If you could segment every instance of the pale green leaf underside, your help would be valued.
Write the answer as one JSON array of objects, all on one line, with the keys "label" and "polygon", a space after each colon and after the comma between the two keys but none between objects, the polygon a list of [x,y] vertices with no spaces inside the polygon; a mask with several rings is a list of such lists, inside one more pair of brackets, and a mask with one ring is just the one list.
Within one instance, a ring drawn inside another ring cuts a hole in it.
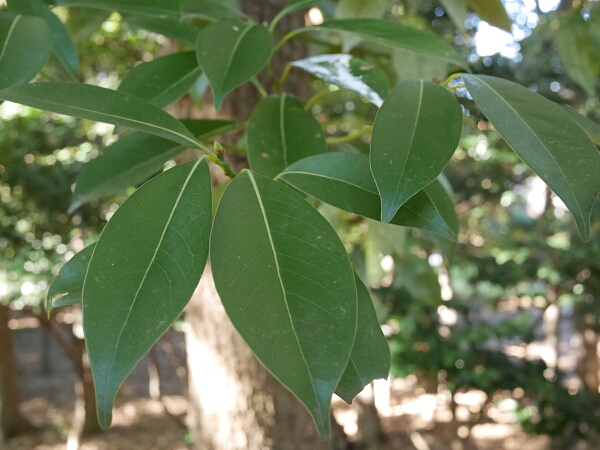
[{"label": "pale green leaf underside", "polygon": [[349,359],[355,336],[357,315],[357,300],[353,272],[343,244],[328,222],[300,196],[288,188],[266,177],[246,171],[235,178],[226,189],[216,213],[211,241],[211,262],[215,283],[224,306],[235,327],[265,367],[305,405],[313,418],[321,435],[329,436],[330,400]]},{"label": "pale green leaf underside", "polygon": [[106,226],[94,250],[83,286],[83,304],[84,328],[95,385],[99,422],[104,429],[110,426],[113,402],[119,387],[130,371],[180,314],[195,290],[206,263],[212,215],[211,179],[206,158],[177,166],[159,175],[138,189],[117,211]]},{"label": "pale green leaf underside", "polygon": [[518,84],[505,80],[488,76],[463,74],[463,79],[470,94],[480,108],[500,134],[519,156],[560,197],[573,214],[583,241],[588,241],[590,237],[590,216],[593,204],[600,188],[600,155],[594,144],[581,126],[566,112],[556,104]]},{"label": "pale green leaf underside", "polygon": [[59,307],[71,305],[82,302],[82,294],[83,284],[88,265],[92,255],[95,245],[96,244],[92,244],[77,253],[67,262],[62,267],[59,273],[52,283],[48,291],[47,298],[47,302],[48,310],[54,307]]}]

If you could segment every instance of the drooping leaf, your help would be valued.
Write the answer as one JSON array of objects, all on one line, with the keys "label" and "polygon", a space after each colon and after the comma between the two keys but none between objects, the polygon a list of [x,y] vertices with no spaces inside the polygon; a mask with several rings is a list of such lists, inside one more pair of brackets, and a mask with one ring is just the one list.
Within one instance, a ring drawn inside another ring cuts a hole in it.
[{"label": "drooping leaf", "polygon": [[59,273],[52,283],[48,291],[47,298],[47,309],[49,310],[54,307],[59,307],[73,305],[82,301],[82,293],[83,285],[89,262],[96,244],[92,244],[77,253],[67,262],[62,267]]},{"label": "drooping leaf", "polygon": [[402,49],[422,54],[467,68],[466,64],[454,48],[447,44],[436,35],[432,33],[398,23],[375,19],[341,19],[328,21],[316,26],[306,29],[325,29],[335,31],[351,33],[373,43]]},{"label": "drooping leaf", "polygon": [[570,108],[565,106],[560,105],[563,107],[561,109],[568,114],[583,128],[595,144],[600,145],[600,124],[587,117],[582,115]]},{"label": "drooping leaf", "polygon": [[191,45],[195,44],[199,30],[189,19],[181,19],[178,17],[170,17],[172,16],[161,17],[136,13],[128,13],[120,12],[122,19],[134,28],[140,28],[160,34],[172,39]]},{"label": "drooping leaf", "polygon": [[141,14],[159,17],[171,17],[177,19],[181,18],[181,10],[182,4],[190,0],[171,0],[167,1],[161,0],[69,0],[63,0],[62,3],[71,6],[78,6],[97,9],[101,9],[111,11],[117,11],[121,13],[126,13]]},{"label": "drooping leaf", "polygon": [[271,31],[279,21],[279,20],[285,16],[293,13],[301,9],[310,7],[320,3],[321,0],[290,0],[287,6],[282,9],[276,16],[270,26]]},{"label": "drooping leaf", "polygon": [[377,319],[376,313],[368,290],[362,281],[355,274],[358,302],[358,322],[356,336],[350,359],[335,392],[340,397],[348,403],[351,403],[353,398],[362,391],[367,384],[376,379],[388,377],[391,363],[390,350]]},{"label": "drooping leaf", "polygon": [[[380,220],[381,216],[381,201],[369,167],[369,160],[368,155],[348,153],[328,153],[311,157],[293,164],[280,174],[279,178],[297,189],[326,203],[346,211],[369,218]],[[425,189],[415,195],[401,207],[390,223],[398,225],[427,229],[439,234],[449,240],[456,241],[456,234],[443,219]]]},{"label": "drooping leaf", "polygon": [[355,336],[357,321],[357,299],[353,272],[343,244],[329,223],[301,197],[285,186],[261,175],[246,171],[235,178],[226,189],[216,213],[211,241],[211,263],[216,287],[226,310],[235,327],[265,367],[306,406],[322,436],[329,436],[331,398],[349,359]]},{"label": "drooping leaf", "polygon": [[219,109],[226,94],[246,82],[263,69],[270,59],[272,48],[272,37],[266,27],[253,23],[230,19],[226,19],[206,26],[199,33],[196,46],[197,56],[200,66],[208,78],[213,91],[215,108]]},{"label": "drooping leaf", "polygon": [[363,97],[379,107],[380,107],[388,93],[388,79],[384,72],[372,64],[360,58],[345,54],[326,54],[310,57],[297,61],[291,63],[291,65],[301,68],[319,78],[355,93]]},{"label": "drooping leaf", "polygon": [[501,0],[467,0],[468,6],[483,20],[487,22],[491,25],[511,33],[511,21],[507,13]]},{"label": "drooping leaf", "polygon": [[[425,190],[434,204],[440,215],[457,236],[459,232],[459,219],[454,205],[452,188],[447,178],[442,173],[437,180],[426,187]],[[453,256],[456,248],[456,243],[443,238],[439,235],[428,230],[424,230],[424,236],[432,242],[449,258]]]},{"label": "drooping leaf", "polygon": [[0,89],[26,83],[36,76],[43,67],[50,56],[52,41],[50,29],[42,19],[8,13],[0,11]]},{"label": "drooping leaf", "polygon": [[556,41],[556,46],[562,63],[570,77],[585,89],[589,95],[593,95],[595,91],[595,87],[600,73],[600,49],[597,49],[592,39],[590,25],[582,16],[580,11],[575,9],[560,13],[560,26],[557,32]]},{"label": "drooping leaf", "polygon": [[115,395],[128,373],[181,313],[196,287],[206,264],[211,223],[211,180],[206,158],[177,166],[151,180],[132,195],[117,211],[106,226],[94,250],[83,286],[83,310],[85,335],[95,384],[99,423],[104,428],[110,426]]},{"label": "drooping leaf", "polygon": [[69,7],[69,15],[65,25],[71,38],[75,44],[79,44],[87,40],[91,35],[95,33],[110,16],[110,12],[102,10],[97,10],[78,7]]},{"label": "drooping leaf", "polygon": [[124,78],[119,87],[117,92],[124,92],[138,97],[147,101],[160,108],[164,107],[183,96],[193,85],[199,77],[201,72],[196,59],[195,52],[190,51],[166,55],[149,62],[140,64],[132,69]]},{"label": "drooping leaf", "polygon": [[145,101],[129,94],[95,86],[78,83],[52,82],[34,83],[11,87],[0,91],[0,99],[58,113],[132,128],[141,131],[163,137],[187,146],[196,147],[198,143],[188,129],[179,121],[164,111]]},{"label": "drooping leaf", "polygon": [[451,158],[459,142],[462,126],[462,111],[459,104],[450,92],[437,84],[420,80],[408,80],[397,85],[388,96],[378,113],[375,120],[371,142],[370,165],[382,202],[382,220],[387,223],[393,218],[400,207],[411,197],[437,178]]},{"label": "drooping leaf", "polygon": [[209,20],[238,19],[245,17],[245,15],[239,9],[230,8],[229,5],[225,4],[216,0],[188,0],[181,6],[183,17],[192,18],[201,18]]},{"label": "drooping leaf", "polygon": [[445,78],[448,73],[450,64],[445,61],[431,58],[426,55],[421,54],[400,49],[394,49],[391,54],[392,56],[392,66],[397,76],[397,82],[401,82],[407,80],[415,80],[419,79],[428,80],[432,80],[436,78]]},{"label": "drooping leaf", "polygon": [[51,12],[47,5],[40,0],[7,0],[8,10],[16,14],[20,14],[38,17],[45,21],[49,28],[52,36],[53,55],[59,68],[69,74],[70,78],[76,79],[76,74],[78,70],[78,56],[73,42],[67,30],[58,17]]},{"label": "drooping leaf", "polygon": [[439,0],[448,15],[455,24],[460,31],[463,32],[466,30],[465,26],[465,22],[467,18],[468,13],[467,6],[467,0]]},{"label": "drooping leaf", "polygon": [[[389,0],[339,0],[336,5],[334,16],[335,19],[355,19],[359,18],[378,19],[382,19],[389,7]],[[348,52],[354,47],[362,42],[362,37],[345,33],[342,37],[342,52]]]},{"label": "drooping leaf", "polygon": [[588,241],[590,236],[590,216],[592,207],[600,188],[600,155],[596,147],[581,126],[566,112],[556,104],[520,85],[503,79],[480,75],[462,75],[463,80],[469,92],[478,106],[494,126],[500,134],[519,156],[563,201],[573,214],[583,241]]},{"label": "drooping leaf", "polygon": [[320,124],[316,120],[304,107],[301,101],[286,93],[262,99],[253,112],[249,121],[247,134],[248,154],[251,169],[255,172],[273,178],[292,163],[309,156],[327,152],[327,147]]},{"label": "drooping leaf", "polygon": [[[107,147],[101,155],[84,165],[83,169],[78,177],[69,211],[70,214],[83,204],[102,197],[118,193],[132,186],[138,185],[163,169],[163,164],[185,150],[186,146],[149,134],[138,132],[134,132]],[[200,140],[204,140],[219,134],[222,129],[231,125],[231,121],[183,119],[182,123]]]}]

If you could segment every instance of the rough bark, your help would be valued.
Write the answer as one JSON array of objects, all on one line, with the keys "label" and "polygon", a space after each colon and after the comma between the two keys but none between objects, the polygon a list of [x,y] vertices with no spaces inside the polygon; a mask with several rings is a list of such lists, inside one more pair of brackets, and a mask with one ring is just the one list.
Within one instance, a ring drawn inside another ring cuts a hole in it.
[{"label": "rough bark", "polygon": [[[328,443],[321,439],[309,414],[296,398],[275,379],[257,360],[231,323],[224,310],[214,286],[210,269],[208,266],[186,312],[186,317],[191,327],[186,339],[188,356],[190,410],[187,424],[195,440],[195,447],[204,450],[319,450],[343,449],[347,446],[342,429],[332,420],[334,438]],[[192,115],[204,117],[232,118],[236,120],[246,120],[261,96],[253,85],[245,85],[230,93],[219,113],[210,108]],[[242,4],[244,11],[257,22],[268,22],[286,4],[286,0],[270,0],[266,1],[244,0]],[[272,65],[277,77],[288,62],[305,56],[306,52],[303,46],[291,42],[273,57]],[[307,79],[300,72],[292,71],[286,89],[305,100],[310,91]],[[303,13],[286,17],[280,24],[281,28],[291,29],[303,26]],[[271,91],[269,76],[262,74],[259,78],[267,90]],[[245,160],[234,160],[234,155],[228,155],[236,167],[245,164]]]},{"label": "rough bark", "polygon": [[18,408],[20,400],[12,341],[11,331],[9,328],[10,310],[7,305],[0,304],[0,442],[5,438],[9,438],[28,431],[32,429],[31,425],[27,422],[21,414]]}]

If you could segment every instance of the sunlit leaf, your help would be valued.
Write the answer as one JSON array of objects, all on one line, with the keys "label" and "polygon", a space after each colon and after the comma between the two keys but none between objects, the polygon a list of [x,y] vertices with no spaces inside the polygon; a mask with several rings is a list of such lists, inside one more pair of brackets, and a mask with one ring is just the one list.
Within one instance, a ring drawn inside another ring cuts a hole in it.
[{"label": "sunlit leaf", "polygon": [[459,104],[450,92],[437,84],[420,80],[408,80],[397,85],[388,96],[376,116],[371,142],[370,161],[371,168],[382,202],[382,221],[390,222],[400,207],[410,198],[438,177],[453,155],[459,142],[462,126],[462,111]]},{"label": "sunlit leaf", "polygon": [[[381,201],[369,167],[369,160],[368,155],[348,153],[328,153],[304,159],[293,164],[280,174],[279,178],[299,190],[324,202],[341,209],[359,215],[377,220],[381,220]],[[401,207],[390,223],[398,225],[427,229],[439,234],[449,240],[456,241],[455,232],[445,222],[429,197],[427,188],[415,195]]]},{"label": "sunlit leaf", "polygon": [[0,11],[0,89],[29,82],[42,69],[50,55],[51,51],[52,40],[50,29],[42,19],[8,13]]},{"label": "sunlit leaf", "polygon": [[206,158],[200,159],[175,167],[154,178],[139,189],[119,208],[106,226],[94,250],[83,286],[83,303],[84,329],[95,384],[99,423],[104,428],[110,426],[114,398],[122,382],[136,364],[181,313],[195,289],[206,264],[211,223],[211,179]]},{"label": "sunlit leaf", "polygon": [[321,435],[328,436],[330,431],[330,409],[331,397],[344,371],[352,349],[357,325],[357,299],[353,272],[343,244],[329,223],[301,197],[288,188],[266,177],[246,171],[231,182],[225,191],[216,214],[211,239],[211,262],[216,287],[226,310],[235,327],[265,367],[305,405],[313,418]]},{"label": "sunlit leaf", "polygon": [[356,337],[349,362],[336,389],[335,393],[348,403],[351,403],[353,398],[362,391],[367,384],[376,379],[388,377],[391,363],[390,350],[386,339],[381,330],[369,292],[363,282],[355,275],[358,301],[358,321]]},{"label": "sunlit leaf", "polygon": [[290,64],[303,69],[315,76],[328,82],[355,93],[363,97],[379,107],[387,95],[388,91],[388,79],[384,72],[372,64],[360,58],[345,54],[326,54],[309,57]]},{"label": "sunlit leaf", "polygon": [[62,266],[59,273],[52,283],[48,291],[47,298],[47,302],[48,310],[54,307],[59,307],[73,305],[82,301],[82,293],[83,285],[89,262],[96,244],[92,244],[77,253],[67,262]]},{"label": "sunlit leaf", "polygon": [[326,152],[327,148],[321,127],[311,113],[305,110],[301,101],[287,93],[262,99],[253,112],[249,121],[247,134],[248,154],[250,165],[253,171],[270,177],[274,177],[292,163],[309,156]]},{"label": "sunlit leaf", "polygon": [[131,95],[96,86],[77,83],[51,82],[29,84],[11,87],[0,91],[0,99],[22,104],[36,108],[58,113],[132,128],[141,131],[163,137],[187,146],[196,147],[198,143],[188,129],[179,121],[164,111],[145,101]]},{"label": "sunlit leaf", "polygon": [[272,37],[266,27],[258,24],[237,20],[227,19],[206,26],[199,33],[196,45],[197,56],[200,66],[208,78],[213,91],[215,108],[219,109],[226,94],[246,82],[263,69],[270,59],[272,48]]},{"label": "sunlit leaf", "polygon": [[600,154],[594,144],[581,126],[566,112],[556,104],[520,85],[503,79],[480,75],[462,75],[463,79],[469,92],[479,107],[500,134],[519,156],[563,201],[573,214],[583,241],[588,241],[590,237],[590,216],[592,207],[600,188]]}]

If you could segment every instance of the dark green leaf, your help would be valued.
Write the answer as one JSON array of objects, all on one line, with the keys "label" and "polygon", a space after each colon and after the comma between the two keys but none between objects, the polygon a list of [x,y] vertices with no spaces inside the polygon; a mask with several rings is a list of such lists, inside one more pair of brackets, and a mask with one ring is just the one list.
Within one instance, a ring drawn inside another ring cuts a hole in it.
[{"label": "dark green leaf", "polygon": [[198,36],[196,49],[198,61],[202,69],[207,76],[213,90],[215,107],[219,109],[226,94],[235,88],[245,83],[265,67],[270,58],[272,49],[272,36],[264,26],[253,23],[237,20],[227,19],[209,25],[202,29]]},{"label": "dark green leaf", "polygon": [[[163,164],[185,150],[187,147],[159,137],[140,132],[136,132],[122,138],[105,149],[103,154],[86,164],[78,177],[69,211],[71,213],[83,204],[102,197],[118,193],[132,186],[138,185],[163,169]],[[231,126],[232,122],[217,120],[201,120],[185,119],[181,122],[200,140],[207,139],[220,133],[223,128]]]},{"label": "dark green leaf", "polygon": [[17,14],[21,14],[29,16],[35,16],[44,20],[49,27],[52,35],[53,55],[56,60],[57,66],[68,74],[71,79],[76,79],[76,74],[78,70],[78,56],[73,42],[67,30],[58,17],[51,12],[47,5],[40,0],[7,0],[8,10]]},{"label": "dark green leaf", "polygon": [[149,15],[159,17],[171,17],[177,19],[181,18],[181,8],[183,3],[190,0],[171,0],[167,1],[161,0],[73,0],[64,0],[63,3],[70,6],[78,6],[97,9],[101,9],[111,11],[118,11],[122,13],[129,13]]},{"label": "dark green leaf", "polygon": [[571,116],[586,132],[591,139],[598,145],[600,145],[600,124],[592,120],[587,117],[582,115],[570,108],[562,105],[562,110]]},{"label": "dark green leaf", "polygon": [[438,177],[451,158],[459,142],[462,126],[462,110],[455,98],[449,91],[437,84],[420,80],[408,80],[397,85],[388,96],[378,113],[375,120],[371,142],[370,161],[371,168],[382,202],[382,220],[387,223],[393,218],[400,207],[410,198]]},{"label": "dark green leaf", "polygon": [[77,83],[47,82],[16,86],[0,91],[0,99],[58,113],[132,128],[141,131],[163,137],[187,146],[196,147],[198,143],[188,129],[179,121],[164,111],[143,100],[131,95],[95,86]]},{"label": "dark green leaf", "polygon": [[491,122],[500,134],[522,159],[563,201],[573,214],[583,241],[588,241],[590,237],[590,216],[592,207],[600,188],[600,153],[581,126],[566,112],[556,104],[520,85],[503,79],[480,75],[462,75],[463,79],[470,94],[478,106]]},{"label": "dark green leaf", "polygon": [[357,300],[353,272],[343,244],[329,223],[301,197],[288,188],[266,177],[246,171],[235,178],[225,190],[215,217],[210,252],[215,284],[227,313],[235,327],[265,367],[305,405],[312,416],[322,436],[329,436],[331,397],[347,364],[355,337],[357,321]]},{"label": "dark green leaf", "polygon": [[48,310],[54,307],[59,307],[71,305],[81,302],[83,285],[89,262],[96,244],[92,244],[74,255],[71,259],[62,266],[59,273],[52,283],[48,291],[47,300]]},{"label": "dark green leaf", "polygon": [[339,19],[325,22],[309,29],[324,29],[350,33],[361,37],[367,41],[387,46],[399,48],[426,55],[433,58],[439,59],[467,68],[466,64],[454,48],[447,44],[435,34],[405,25],[393,22],[375,19]]},{"label": "dark green leaf", "polygon": [[597,49],[592,40],[590,26],[589,22],[584,19],[578,9],[574,9],[561,13],[560,18],[560,26],[557,33],[556,40],[556,46],[562,63],[570,77],[583,87],[589,95],[594,95],[596,83],[600,74],[600,49]]},{"label": "dark green leaf", "polygon": [[375,379],[388,377],[391,363],[390,350],[377,319],[376,313],[368,290],[359,277],[355,275],[358,301],[358,321],[356,337],[349,362],[336,389],[335,393],[348,403],[351,403],[353,398],[362,391],[365,386]]},{"label": "dark green leaf", "polygon": [[42,19],[13,14],[0,11],[0,89],[29,82],[42,69],[50,55],[52,42],[50,29]]},{"label": "dark green leaf", "polygon": [[[381,218],[381,201],[369,167],[369,160],[368,155],[348,153],[328,153],[311,157],[293,164],[280,174],[279,178],[296,188],[324,202],[341,209],[359,215],[378,220]],[[390,223],[398,225],[427,229],[439,234],[452,241],[456,241],[456,236],[452,229],[444,221],[425,189],[412,197],[397,213]]]},{"label": "dark green leaf", "polygon": [[217,0],[189,0],[182,5],[182,13],[184,17],[195,18],[201,18],[211,20],[234,19],[239,19],[246,16],[238,10],[234,10],[226,5],[221,3]]},{"label": "dark green leaf", "polygon": [[117,92],[124,92],[138,97],[147,101],[160,108],[164,107],[183,96],[190,89],[200,76],[201,72],[196,59],[195,52],[191,51],[166,55],[149,62],[140,64],[132,69],[124,78],[119,87]]},{"label": "dark green leaf", "polygon": [[467,6],[467,0],[439,0],[448,15],[452,20],[460,31],[463,32],[466,30],[465,26],[465,22],[467,18],[468,13]]},{"label": "dark green leaf", "polygon": [[190,20],[185,20],[178,17],[159,17],[151,15],[125,13],[121,12],[122,19],[133,27],[140,28],[164,35],[166,37],[180,41],[191,45],[195,44],[199,30]]},{"label": "dark green leaf", "polygon": [[327,152],[327,147],[320,125],[312,115],[304,109],[304,105],[296,98],[287,94],[283,94],[262,99],[252,114],[248,126],[247,137],[249,161],[253,171],[273,178],[282,171],[290,164],[306,157]]},{"label": "dark green leaf", "polygon": [[487,22],[491,25],[497,27],[510,33],[511,31],[511,21],[507,13],[501,0],[467,0],[469,7],[483,20]]},{"label": "dark green leaf", "polygon": [[325,54],[311,57],[290,63],[305,70],[319,78],[355,93],[363,97],[379,107],[383,102],[388,93],[388,79],[384,72],[369,62],[351,55],[345,54]]},{"label": "dark green leaf", "polygon": [[111,12],[100,10],[91,10],[86,8],[70,7],[69,10],[69,15],[65,25],[74,43],[79,44],[85,41],[100,28],[105,21],[109,18]]},{"label": "dark green leaf", "polygon": [[99,422],[104,429],[110,426],[113,402],[119,387],[129,372],[181,313],[196,287],[206,264],[211,223],[211,179],[206,158],[177,166],[152,179],[132,195],[117,211],[106,226],[94,250],[83,287],[84,330],[95,384]]}]

